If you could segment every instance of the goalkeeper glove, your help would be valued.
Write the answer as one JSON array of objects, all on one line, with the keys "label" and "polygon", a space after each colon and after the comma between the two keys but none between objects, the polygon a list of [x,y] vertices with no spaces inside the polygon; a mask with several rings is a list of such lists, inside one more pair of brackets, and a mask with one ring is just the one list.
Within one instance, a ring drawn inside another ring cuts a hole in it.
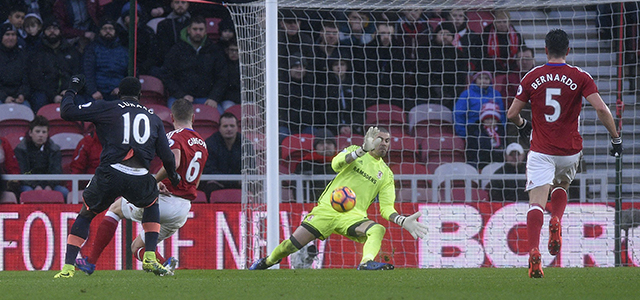
[{"label": "goalkeeper glove", "polygon": [[420,238],[422,239],[426,236],[427,232],[427,226],[419,222],[418,223],[418,219],[422,214],[421,212],[417,212],[407,217],[399,215],[395,217],[394,223],[399,225],[410,233],[414,239]]},{"label": "goalkeeper glove", "polygon": [[622,142],[621,136],[617,138],[612,138],[611,140],[612,148],[610,151],[610,155],[616,157],[621,155],[623,151]]},{"label": "goalkeeper glove", "polygon": [[73,75],[70,79],[68,90],[72,91],[77,94],[81,91],[85,84],[85,77],[82,73],[77,75]]},{"label": "goalkeeper glove", "polygon": [[377,127],[370,127],[366,133],[362,147],[356,150],[356,155],[359,157],[363,156],[366,152],[373,150],[381,143],[382,139],[377,137],[380,131]]},{"label": "goalkeeper glove", "polygon": [[523,122],[520,126],[516,126],[519,132],[519,135],[524,138],[529,142],[532,130],[532,128],[531,123],[525,119],[521,119],[523,120]]}]

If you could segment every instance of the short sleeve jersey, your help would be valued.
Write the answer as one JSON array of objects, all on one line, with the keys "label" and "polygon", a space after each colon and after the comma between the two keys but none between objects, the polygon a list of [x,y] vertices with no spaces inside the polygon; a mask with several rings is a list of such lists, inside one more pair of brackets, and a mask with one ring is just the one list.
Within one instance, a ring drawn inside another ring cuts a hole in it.
[{"label": "short sleeve jersey", "polygon": [[566,156],[576,154],[582,150],[582,138],[578,130],[578,121],[582,106],[582,98],[598,92],[597,87],[592,77],[585,71],[579,68],[565,63],[555,64],[548,63],[531,70],[523,77],[516,96],[518,100],[531,103],[532,119],[531,151],[552,155]]},{"label": "short sleeve jersey", "polygon": [[162,181],[172,194],[185,199],[194,200],[197,195],[197,185],[208,157],[208,151],[205,143],[201,136],[195,131],[191,129],[178,129],[167,133],[167,136],[171,150],[177,149],[181,152],[179,166],[176,171],[183,178],[177,187],[172,186],[168,178]]}]

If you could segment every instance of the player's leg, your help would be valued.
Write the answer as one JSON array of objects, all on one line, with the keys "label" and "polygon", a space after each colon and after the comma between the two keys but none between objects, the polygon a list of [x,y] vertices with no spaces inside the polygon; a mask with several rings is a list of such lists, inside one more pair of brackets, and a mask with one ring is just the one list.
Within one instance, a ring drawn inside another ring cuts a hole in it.
[{"label": "player's leg", "polygon": [[102,252],[111,241],[118,226],[119,221],[124,218],[121,207],[122,198],[119,198],[111,205],[102,220],[98,228],[97,232],[93,241],[90,253],[87,257],[76,259],[76,266],[81,270],[89,275],[93,273],[95,269],[95,265],[100,257]]},{"label": "player's leg", "polygon": [[361,221],[348,227],[347,231],[347,235],[352,238],[355,238],[360,241],[364,241],[363,252],[363,256],[357,270],[391,270],[395,268],[392,264],[379,262],[374,261],[380,250],[383,237],[386,231],[385,227],[371,220],[367,220],[363,222]]},{"label": "player's leg", "polygon": [[296,252],[313,240],[319,235],[319,232],[307,224],[304,224],[297,228],[290,237],[282,242],[274,249],[270,255],[255,262],[249,269],[252,270],[259,270],[266,269],[280,262],[284,258]]},{"label": "player's leg", "polygon": [[554,184],[552,188],[550,197],[551,211],[551,218],[549,222],[549,233],[548,250],[551,255],[556,255],[561,252],[562,242],[562,231],[561,222],[568,200],[568,190],[571,183],[575,177],[578,168],[582,153],[569,156],[559,156],[555,157],[556,165],[556,172],[554,180]]},{"label": "player's leg", "polygon": [[80,250],[80,248],[87,238],[89,234],[90,224],[96,214],[86,208],[86,206],[83,206],[79,214],[73,224],[67,239],[67,244],[65,258],[65,263],[61,271],[54,276],[54,278],[70,278],[74,276],[75,270],[75,260]]}]

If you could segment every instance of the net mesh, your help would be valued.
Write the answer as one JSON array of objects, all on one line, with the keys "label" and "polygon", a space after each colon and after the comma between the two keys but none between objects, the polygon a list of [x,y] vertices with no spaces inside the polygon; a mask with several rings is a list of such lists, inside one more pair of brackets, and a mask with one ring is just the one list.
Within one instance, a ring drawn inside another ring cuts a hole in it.
[{"label": "net mesh", "polygon": [[[624,4],[626,25],[620,25],[620,5],[601,1],[348,1],[288,1],[278,1],[278,55],[281,198],[281,237],[287,238],[311,208],[333,175],[329,158],[349,144],[361,145],[367,126],[383,126],[392,133],[391,149],[386,160],[396,177],[396,209],[405,215],[420,209],[425,215],[421,220],[430,227],[428,239],[417,242],[399,228],[380,217],[375,203],[370,210],[371,218],[388,227],[379,259],[407,267],[525,266],[527,195],[524,191],[525,174],[505,172],[505,165],[518,157],[524,160],[529,143],[518,138],[517,131],[504,116],[516,92],[521,76],[534,66],[545,63],[544,37],[550,29],[561,28],[569,34],[571,51],[566,61],[585,70],[595,79],[602,97],[620,123],[625,149],[620,184],[624,210],[638,205],[634,194],[638,187],[635,165],[637,27],[638,9],[631,1]],[[570,202],[565,214],[563,260],[542,259],[558,266],[614,266],[614,239],[615,159],[608,156],[609,136],[593,109],[585,100],[579,122],[584,145],[581,169],[569,191]],[[265,147],[266,44],[264,3],[228,4],[236,27],[242,70],[243,111],[242,132],[255,150],[254,161],[246,164],[242,210],[247,217],[245,263],[265,255],[266,242]],[[313,243],[318,250],[306,248],[284,261],[282,266],[300,268],[351,268],[358,264],[362,246],[335,234],[326,240]],[[640,237],[632,231],[624,240],[626,264],[638,259],[632,243]],[[498,47],[490,48],[491,29],[506,25],[505,34],[497,36]],[[492,91],[481,95],[473,94],[483,80],[487,71]],[[497,116],[493,131],[480,124],[481,116]],[[465,104],[466,96],[484,99],[481,103]],[[514,150],[525,154],[509,157],[504,152]],[[455,23],[461,12],[464,25]],[[623,111],[617,103],[618,99],[626,105]],[[484,101],[496,104],[483,107]],[[541,241],[546,241],[544,226]]]}]

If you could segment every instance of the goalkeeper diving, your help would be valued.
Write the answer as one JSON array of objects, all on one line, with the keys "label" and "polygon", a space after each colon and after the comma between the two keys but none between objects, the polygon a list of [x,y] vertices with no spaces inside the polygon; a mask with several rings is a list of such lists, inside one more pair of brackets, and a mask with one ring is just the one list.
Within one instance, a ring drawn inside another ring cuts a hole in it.
[{"label": "goalkeeper diving", "polygon": [[[364,243],[363,256],[357,270],[390,270],[395,268],[392,264],[373,261],[381,248],[382,240],[386,231],[385,227],[368,218],[367,211],[378,195],[380,212],[382,217],[397,224],[406,230],[415,238],[424,238],[427,232],[427,227],[417,221],[421,215],[419,211],[409,216],[402,216],[394,209],[395,197],[395,187],[393,173],[382,158],[386,156],[390,145],[390,135],[388,131],[382,128],[370,127],[367,132],[362,147],[353,145],[346,148],[332,159],[332,168],[336,171],[337,175],[325,189],[318,201],[318,205],[305,217],[301,224],[290,237],[278,245],[269,256],[259,259],[251,265],[250,270],[259,270],[266,269],[278,263],[284,258],[300,249],[310,242],[316,239],[324,240],[334,233],[341,235],[360,243]],[[349,186],[356,195],[356,205],[352,210],[345,212],[338,212],[332,208],[330,199],[332,191],[340,186]]]}]

